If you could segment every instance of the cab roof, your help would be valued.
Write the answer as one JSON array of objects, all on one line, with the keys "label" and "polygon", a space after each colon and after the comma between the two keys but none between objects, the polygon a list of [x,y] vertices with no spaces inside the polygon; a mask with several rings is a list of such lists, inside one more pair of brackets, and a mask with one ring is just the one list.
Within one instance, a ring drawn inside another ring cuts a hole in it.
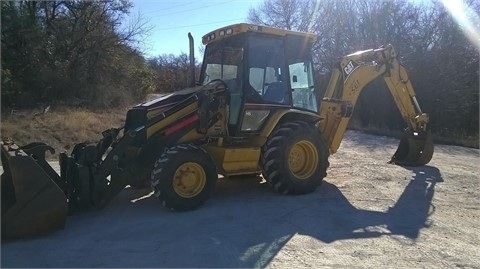
[{"label": "cab roof", "polygon": [[235,24],[217,29],[217,30],[212,31],[202,37],[202,43],[205,45],[218,41],[224,38],[233,36],[241,33],[250,32],[255,32],[269,34],[267,35],[280,36],[292,35],[301,36],[306,38],[312,43],[316,41],[318,35],[311,33],[294,31],[276,28],[265,26],[256,25],[244,23]]}]

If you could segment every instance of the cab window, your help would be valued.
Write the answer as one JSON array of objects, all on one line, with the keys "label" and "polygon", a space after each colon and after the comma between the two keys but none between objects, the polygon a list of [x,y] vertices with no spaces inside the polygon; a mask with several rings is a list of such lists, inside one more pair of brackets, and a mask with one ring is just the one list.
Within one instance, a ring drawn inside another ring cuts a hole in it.
[{"label": "cab window", "polygon": [[284,67],[284,52],[283,39],[279,38],[268,38],[260,36],[251,36],[249,41],[248,62],[248,83],[251,91],[258,97],[256,101],[271,103],[288,104],[290,101],[290,93],[288,90],[288,77],[286,77]]}]

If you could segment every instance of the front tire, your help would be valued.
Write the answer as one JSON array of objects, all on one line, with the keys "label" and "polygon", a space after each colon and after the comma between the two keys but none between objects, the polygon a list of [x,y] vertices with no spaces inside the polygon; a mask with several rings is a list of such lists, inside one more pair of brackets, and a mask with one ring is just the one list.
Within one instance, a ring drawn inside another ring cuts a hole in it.
[{"label": "front tire", "polygon": [[206,151],[192,144],[180,144],[167,149],[156,162],[152,171],[151,178],[151,184],[153,188],[155,196],[159,198],[163,206],[175,211],[181,211],[192,210],[204,204],[205,201],[209,199],[214,189],[218,177],[214,161]]},{"label": "front tire", "polygon": [[328,149],[322,136],[315,127],[304,122],[298,121],[280,124],[273,132],[262,149],[262,161],[263,174],[268,182],[272,185],[277,192],[288,194],[303,194],[312,192],[322,183],[323,179],[326,175],[326,170],[329,165],[328,160]]}]

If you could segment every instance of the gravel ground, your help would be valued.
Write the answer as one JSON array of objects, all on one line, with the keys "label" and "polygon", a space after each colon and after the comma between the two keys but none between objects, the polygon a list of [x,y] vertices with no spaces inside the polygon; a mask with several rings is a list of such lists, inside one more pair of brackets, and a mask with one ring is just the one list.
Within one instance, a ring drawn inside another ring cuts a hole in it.
[{"label": "gravel ground", "polygon": [[331,165],[324,183],[314,193],[298,196],[286,196],[277,194],[259,178],[241,178],[219,179],[215,194],[202,208],[191,212],[173,213],[163,208],[148,190],[135,190],[127,188],[104,209],[75,215],[68,218],[65,229],[45,236],[1,243],[1,267],[197,267],[347,268],[480,268],[479,229],[479,150],[453,146],[437,145],[433,159],[428,165],[414,168],[386,164],[398,145],[398,140],[348,130],[338,152],[330,157]]}]

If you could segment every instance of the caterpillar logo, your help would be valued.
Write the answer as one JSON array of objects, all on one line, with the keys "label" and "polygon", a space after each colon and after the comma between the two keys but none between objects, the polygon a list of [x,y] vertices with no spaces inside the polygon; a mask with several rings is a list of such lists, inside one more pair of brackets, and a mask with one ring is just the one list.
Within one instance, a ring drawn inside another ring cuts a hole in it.
[{"label": "caterpillar logo", "polygon": [[349,62],[343,69],[343,70],[345,74],[345,80],[358,66],[358,64],[354,63],[356,62],[350,61]]}]

